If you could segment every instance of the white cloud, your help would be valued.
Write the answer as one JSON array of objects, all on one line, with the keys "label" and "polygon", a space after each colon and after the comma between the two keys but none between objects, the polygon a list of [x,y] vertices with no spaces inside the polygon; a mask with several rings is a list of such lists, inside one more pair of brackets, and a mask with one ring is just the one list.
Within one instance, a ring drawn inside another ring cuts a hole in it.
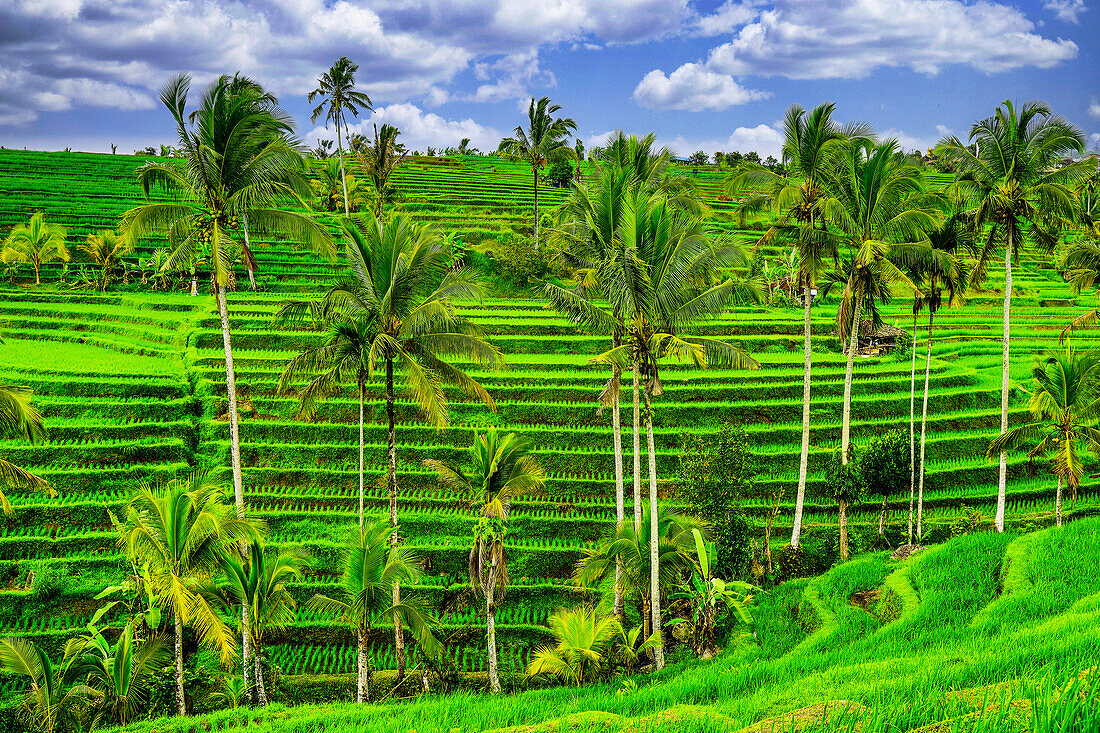
[{"label": "white cloud", "polygon": [[[880,67],[900,67],[931,75],[950,65],[965,65],[988,74],[1024,67],[1050,68],[1075,57],[1079,48],[1069,39],[1044,37],[1036,32],[1035,25],[1018,9],[994,2],[967,3],[960,0],[840,0],[830,3],[802,0],[777,0],[771,8],[761,12],[754,21],[743,25],[730,41],[711,50],[704,62],[686,63],[666,77],[663,72],[649,72],[639,85],[665,89],[666,106],[676,106],[689,92],[672,93],[668,81],[682,74],[686,79],[703,80],[708,88],[719,88],[721,76],[729,83],[743,76],[781,76],[793,79],[864,78]],[[659,102],[662,95],[649,95],[649,102]]]},{"label": "white cloud", "polygon": [[756,151],[763,157],[770,155],[774,156],[778,159],[781,155],[783,136],[780,131],[766,124],[760,124],[754,127],[738,127],[730,135],[726,142],[724,151],[738,151],[743,152]]},{"label": "white cloud", "polygon": [[1100,133],[1092,133],[1089,137],[1089,142],[1092,149],[1095,150],[1100,151]]},{"label": "white cloud", "polygon": [[1096,97],[1092,97],[1087,112],[1090,117],[1100,120],[1100,101]]},{"label": "white cloud", "polygon": [[[915,150],[923,154],[930,148],[935,146],[939,138],[948,133],[942,133],[937,137],[927,137],[909,134],[901,130],[895,128],[891,128],[879,132],[877,136],[880,140],[885,141],[891,139],[897,140],[899,148],[904,152],[908,152]],[[941,128],[946,129],[943,125],[936,125],[938,131]]]},{"label": "white cloud", "polygon": [[736,2],[732,0],[727,1],[710,15],[702,16],[697,20],[696,27],[699,35],[710,36],[726,34],[745,24],[756,17],[759,11],[759,3],[754,0],[750,0],[746,2]]},{"label": "white cloud", "polygon": [[1079,14],[1087,10],[1086,5],[1084,0],[1043,0],[1043,7],[1055,13],[1056,17],[1062,20],[1073,23],[1079,23]]},{"label": "white cloud", "polygon": [[770,93],[743,88],[732,77],[707,70],[703,65],[690,63],[681,66],[669,75],[660,70],[651,71],[639,82],[632,95],[639,104],[649,108],[697,110],[720,110],[736,105],[769,97]]},{"label": "white cloud", "polygon": [[[470,138],[473,146],[485,151],[495,150],[503,135],[498,130],[480,124],[469,118],[461,120],[449,120],[435,113],[425,112],[412,103],[397,103],[378,107],[365,118],[348,126],[348,134],[361,133],[373,139],[374,124],[388,123],[400,129],[399,141],[410,150],[424,150],[429,146],[438,148],[457,147],[462,138]],[[305,135],[305,141],[311,146],[321,139],[335,139],[334,130],[316,127]]]}]

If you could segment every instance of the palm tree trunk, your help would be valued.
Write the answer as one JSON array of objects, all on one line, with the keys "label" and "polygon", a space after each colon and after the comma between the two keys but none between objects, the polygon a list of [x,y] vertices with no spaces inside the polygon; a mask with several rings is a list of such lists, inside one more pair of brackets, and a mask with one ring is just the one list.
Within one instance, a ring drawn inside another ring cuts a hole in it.
[{"label": "palm tree trunk", "polygon": [[[394,529],[390,538],[391,546],[396,546],[398,541],[397,530],[397,484],[396,471],[397,467],[395,429],[395,404],[393,362],[392,358],[386,358],[386,402],[388,429],[388,457],[389,461],[388,488],[391,525]],[[397,670],[398,680],[402,679],[405,673],[405,650],[402,621],[399,614],[395,610],[394,615],[395,652],[397,659]],[[392,592],[392,601],[394,606],[400,605],[400,582],[394,582]]]},{"label": "palm tree trunk", "polygon": [[367,635],[363,628],[359,628],[357,638],[358,643],[357,656],[357,703],[361,704],[367,701],[369,692]]},{"label": "palm tree trunk", "polygon": [[259,706],[266,706],[268,703],[268,699],[263,674],[261,657],[258,652],[254,654],[254,668],[256,684],[257,698]]},{"label": "palm tree trunk", "polygon": [[[657,480],[656,463],[651,401],[648,392],[645,392],[645,420],[647,436],[649,478],[650,526],[650,586],[653,627],[658,633],[662,632],[659,572],[659,537]],[[661,640],[654,649],[654,659],[657,670],[662,669],[665,664],[663,642]]]},{"label": "palm tree trunk", "polygon": [[[616,503],[616,521],[617,527],[621,527],[625,520],[623,462],[622,450],[621,421],[619,398],[621,383],[621,367],[613,366],[613,373],[612,416]],[[622,564],[621,558],[616,562],[615,590],[613,612],[621,620],[624,616],[624,594],[622,584]]]},{"label": "palm tree trunk", "polygon": [[359,525],[361,529],[364,524],[364,452],[365,448],[364,433],[364,394],[365,388],[363,375],[361,372],[358,379],[359,415],[359,432],[358,436],[359,442],[358,468],[359,494]]},{"label": "palm tree trunk", "polygon": [[[1000,427],[1002,436],[1007,432],[1008,424],[1009,376],[1010,368],[1009,360],[1010,344],[1010,309],[1012,293],[1012,254],[1014,242],[1013,227],[1009,226],[1005,250],[1005,286],[1003,306],[1002,369],[1001,411]],[[1006,485],[1007,471],[1007,451],[1001,451],[999,458],[998,493],[995,524],[998,532],[1004,532],[1005,524]]]},{"label": "palm tree trunk", "polygon": [[847,506],[848,502],[844,499],[838,499],[839,513],[839,546],[840,560],[846,561],[850,558],[849,549],[847,518]]},{"label": "palm tree trunk", "polygon": [[254,291],[257,289],[255,275],[252,266],[252,260],[248,227],[247,212],[242,215],[242,225],[246,251],[248,255],[245,259],[245,264],[250,284],[250,289]]},{"label": "palm tree trunk", "polygon": [[801,446],[798,483],[791,541],[791,547],[798,548],[802,526],[808,468],[808,455],[810,435],[810,406],[812,357],[811,344],[811,300],[810,289],[808,285],[804,287],[804,374]]},{"label": "palm tree trunk", "polygon": [[183,635],[183,625],[177,614],[175,617],[175,660],[177,713],[183,717],[187,714],[184,687]]},{"label": "palm tree trunk", "polygon": [[40,266],[38,262],[34,262],[34,267],[36,279],[36,286],[41,284],[40,279]]},{"label": "palm tree trunk", "polygon": [[491,550],[493,559],[490,569],[490,580],[486,594],[488,675],[489,689],[492,694],[499,694],[501,690],[498,674],[498,665],[495,629],[495,616],[496,610],[494,600],[498,569],[498,555],[494,546]]},{"label": "palm tree trunk", "polygon": [[642,517],[641,488],[640,451],[640,409],[639,366],[635,363],[633,369],[633,479],[634,523],[636,533],[640,532]]},{"label": "palm tree trunk", "polygon": [[[911,389],[910,412],[910,466],[909,499],[908,528],[907,533],[908,543],[912,544],[913,540],[914,518],[915,473],[916,466],[915,445],[915,376],[917,347],[916,328],[916,308],[914,307],[913,320],[912,345]],[[930,332],[927,338],[931,338]]]},{"label": "palm tree trunk", "polygon": [[346,182],[346,176],[342,148],[341,127],[340,122],[341,116],[337,115],[336,123],[338,138],[338,150],[341,178],[344,202],[345,218],[350,215],[349,209],[348,194]]},{"label": "palm tree trunk", "polygon": [[884,494],[879,516],[878,531],[880,538],[884,536],[885,521],[888,503],[888,494]]},{"label": "palm tree trunk", "polygon": [[925,469],[927,421],[930,379],[930,364],[934,313],[930,308],[929,317],[929,327],[926,351],[926,362],[922,410],[919,467],[916,528],[918,542],[923,533],[923,496]]},{"label": "palm tree trunk", "polygon": [[842,426],[841,458],[842,464],[847,465],[850,441],[851,397],[855,353],[858,348],[859,329],[862,306],[862,297],[856,296],[847,358],[843,399]]},{"label": "palm tree trunk", "polygon": [[540,243],[539,238],[539,216],[538,193],[538,169],[533,168],[534,202],[534,228],[535,244],[536,252],[539,248]]},{"label": "palm tree trunk", "polygon": [[198,295],[198,291],[197,286],[198,278],[197,273],[193,272],[192,275],[190,289],[190,296],[194,297]]},{"label": "palm tree trunk", "polygon": [[1056,519],[1056,526],[1061,527],[1063,524],[1062,503],[1063,481],[1062,477],[1058,476],[1057,482],[1055,511]]},{"label": "palm tree trunk", "polygon": [[[214,281],[222,332],[226,371],[226,377],[230,434],[231,461],[236,513],[239,519],[243,519],[245,515],[239,429],[239,415],[233,361],[229,318],[225,288]],[[241,619],[243,674],[246,689],[250,687],[251,681],[250,661],[251,657],[249,610],[246,603],[242,603],[240,614]],[[247,546],[242,540],[240,547],[242,557],[247,557]]]}]

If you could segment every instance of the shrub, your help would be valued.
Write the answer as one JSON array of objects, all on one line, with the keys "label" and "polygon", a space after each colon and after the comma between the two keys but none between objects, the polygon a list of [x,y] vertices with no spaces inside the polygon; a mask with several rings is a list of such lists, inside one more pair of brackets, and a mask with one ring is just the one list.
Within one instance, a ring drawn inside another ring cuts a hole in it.
[{"label": "shrub", "polygon": [[567,188],[573,179],[574,175],[574,169],[573,164],[567,161],[559,161],[552,164],[547,170],[543,176],[544,180],[553,186],[560,188]]}]

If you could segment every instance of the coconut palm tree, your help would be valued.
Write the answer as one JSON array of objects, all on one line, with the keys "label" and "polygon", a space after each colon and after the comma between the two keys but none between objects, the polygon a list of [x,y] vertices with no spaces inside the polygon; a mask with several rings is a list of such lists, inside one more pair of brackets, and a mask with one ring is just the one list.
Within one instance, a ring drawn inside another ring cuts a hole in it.
[{"label": "coconut palm tree", "polygon": [[72,678],[85,680],[87,688],[94,690],[96,712],[92,725],[125,725],[130,722],[146,702],[152,675],[171,655],[162,639],[153,637],[140,642],[135,641],[133,626],[127,623],[113,644],[107,641],[98,629],[92,628],[89,633],[71,640],[66,644],[65,657],[71,660],[70,674]]},{"label": "coconut palm tree", "polygon": [[[502,363],[500,351],[486,340],[479,329],[454,312],[455,299],[479,299],[483,291],[477,275],[470,268],[450,269],[451,260],[441,239],[430,227],[415,224],[405,216],[396,216],[388,221],[349,219],[344,224],[347,257],[354,278],[331,288],[318,303],[292,302],[282,309],[280,317],[297,320],[318,312],[326,321],[339,315],[363,324],[363,338],[369,337],[368,379],[383,370],[388,434],[388,463],[387,484],[394,545],[397,541],[397,517],[396,378],[401,378],[423,417],[438,429],[447,424],[448,410],[442,384],[448,384],[496,409],[492,399],[479,383],[443,358],[453,357],[498,368]],[[404,674],[402,626],[395,624],[399,674]],[[400,604],[400,583],[394,584],[394,607]]]},{"label": "coconut palm tree", "polygon": [[369,111],[373,109],[372,103],[368,95],[355,89],[355,75],[359,66],[343,56],[318,78],[317,87],[308,94],[306,101],[312,103],[316,97],[322,100],[311,113],[311,123],[315,123],[324,113],[326,126],[331,122],[336,126],[340,171],[343,184],[345,217],[350,215],[348,204],[348,191],[343,156],[342,128],[346,131],[346,115],[350,113],[354,117],[358,116],[360,109]]},{"label": "coconut palm tree", "polygon": [[547,623],[558,642],[554,647],[543,645],[535,650],[527,669],[528,676],[548,675],[579,686],[605,672],[611,661],[613,644],[622,636],[623,630],[620,621],[613,616],[600,619],[591,607],[559,611],[549,617]]},{"label": "coconut palm tree", "polygon": [[183,634],[185,626],[192,626],[203,644],[219,655],[225,664],[237,655],[233,634],[202,592],[202,588],[220,567],[224,556],[240,552],[240,544],[258,538],[257,524],[252,520],[237,517],[232,507],[223,504],[221,487],[209,481],[205,475],[198,473],[157,485],[141,485],[127,505],[124,519],[116,522],[119,546],[136,566],[149,566],[151,590],[157,606],[169,611],[174,620],[177,713],[187,714],[184,686]]},{"label": "coconut palm tree", "polygon": [[113,271],[120,265],[122,257],[132,251],[133,245],[132,240],[125,237],[120,237],[114,230],[105,230],[95,234],[89,234],[84,245],[78,246],[101,271],[100,279],[102,292],[105,292]]},{"label": "coconut palm tree", "polygon": [[792,273],[796,285],[801,289],[804,312],[803,337],[804,364],[801,449],[793,524],[790,545],[795,548],[799,547],[802,525],[808,470],[810,430],[810,398],[812,363],[811,334],[811,308],[814,300],[813,293],[829,262],[839,267],[836,239],[829,235],[821,208],[823,199],[822,180],[835,169],[845,144],[869,140],[872,131],[861,122],[843,126],[831,119],[836,106],[832,103],[823,103],[808,113],[799,105],[790,106],[785,114],[782,168],[787,171],[785,176],[759,164],[745,163],[727,180],[727,191],[742,198],[737,210],[742,219],[752,212],[768,211],[777,217],[757,243],[757,248],[779,241],[790,242],[797,264]]},{"label": "coconut palm tree", "polygon": [[851,143],[844,146],[837,168],[822,180],[824,197],[820,204],[825,220],[852,253],[847,263],[843,295],[837,318],[838,329],[842,340],[848,342],[843,404],[840,461],[846,466],[850,455],[851,392],[855,352],[859,349],[860,322],[866,305],[889,297],[891,285],[899,284],[911,290],[915,289],[907,275],[894,261],[905,263],[908,257],[927,250],[927,233],[941,223],[942,198],[923,193],[921,168],[912,164],[898,151],[896,141],[891,140],[873,147]]},{"label": "coconut palm tree", "polygon": [[[1001,435],[1008,432],[1008,403],[1010,388],[1010,313],[1012,293],[1012,264],[1028,244],[1050,251],[1077,213],[1078,203],[1071,186],[1095,171],[1095,164],[1083,160],[1061,168],[1059,164],[1063,156],[1084,150],[1084,136],[1078,128],[1054,114],[1041,102],[1027,102],[1019,108],[1007,99],[991,117],[973,123],[966,145],[956,137],[942,139],[936,152],[958,170],[957,186],[970,205],[967,213],[971,224],[984,238],[971,277],[975,284],[983,281],[990,262],[999,250],[1004,252],[1004,285],[1002,350]],[[1007,464],[1007,453],[999,454],[998,494],[995,524],[999,533],[1004,531]]]},{"label": "coconut palm tree", "polygon": [[1100,352],[1094,351],[1081,352],[1071,346],[1059,351],[1049,351],[1035,361],[1032,371],[1033,385],[1029,393],[1029,409],[1032,415],[1032,421],[1012,429],[992,441],[987,452],[989,458],[1002,452],[1029,445],[1028,459],[1050,455],[1050,469],[1057,479],[1055,511],[1057,525],[1062,526],[1062,485],[1068,486],[1075,500],[1084,471],[1082,451],[1100,453]]},{"label": "coconut palm tree", "polygon": [[[373,372],[371,350],[377,335],[374,322],[369,318],[336,315],[323,324],[327,334],[321,345],[307,350],[292,359],[281,374],[277,392],[281,394],[295,393],[294,382],[303,377],[313,377],[298,393],[299,399],[297,414],[298,419],[312,420],[316,413],[317,401],[340,394],[345,383],[355,383],[358,400],[359,438],[358,474],[359,484],[359,525],[364,524],[365,460],[364,422],[366,385]],[[292,304],[282,311],[282,320],[292,319],[305,310],[300,304]]]},{"label": "coconut palm tree", "polygon": [[[31,391],[27,387],[0,384],[0,436],[15,435],[32,443],[45,439],[47,433],[42,416],[31,400]],[[48,489],[49,483],[28,471],[0,457],[0,508],[9,517],[13,512],[12,505],[2,489],[6,486],[29,489]]]},{"label": "coconut palm tree", "polygon": [[79,703],[87,696],[94,696],[96,691],[86,685],[72,685],[72,657],[65,657],[55,663],[46,652],[29,640],[15,637],[0,638],[0,670],[8,674],[25,678],[30,682],[24,694],[22,706],[24,715],[32,727],[45,733],[66,730],[74,721]]},{"label": "coconut palm tree", "polygon": [[400,133],[396,127],[384,123],[381,128],[375,125],[373,141],[368,145],[363,146],[357,155],[361,168],[375,190],[376,201],[374,213],[377,218],[382,218],[383,204],[394,195],[389,183],[392,173],[407,155],[402,145],[396,141]]},{"label": "coconut palm tree", "polygon": [[536,101],[532,96],[528,111],[528,125],[525,130],[522,125],[515,128],[511,137],[502,140],[499,147],[500,151],[524,160],[530,165],[533,176],[534,208],[534,233],[536,250],[539,246],[539,226],[538,181],[541,170],[549,163],[570,158],[575,154],[569,143],[569,135],[577,129],[576,122],[571,118],[553,117],[561,109],[560,105],[551,103],[548,97],[543,97]]},{"label": "coconut palm tree", "polygon": [[66,230],[59,225],[46,222],[43,212],[35,212],[27,223],[18,225],[13,228],[0,251],[0,258],[5,264],[12,263],[31,264],[35,272],[36,285],[41,285],[40,272],[42,264],[54,261],[69,262],[70,256],[65,244]]},{"label": "coconut palm tree", "polygon": [[362,186],[360,181],[354,174],[343,177],[341,173],[340,163],[337,158],[327,158],[315,169],[315,178],[310,183],[319,201],[322,210],[333,212],[344,208],[343,186],[345,181],[348,189],[348,208],[351,213],[359,210],[362,196]]},{"label": "coconut palm tree", "polygon": [[246,562],[231,554],[221,557],[221,567],[227,580],[221,587],[209,587],[210,595],[229,608],[240,605],[249,612],[249,629],[254,660],[242,660],[245,665],[252,664],[254,668],[257,701],[263,707],[268,701],[262,668],[263,649],[267,632],[284,629],[295,620],[296,601],[285,585],[301,579],[304,563],[304,553],[295,549],[280,550],[277,554],[265,553],[262,544],[253,539]]},{"label": "coconut palm tree", "polygon": [[426,604],[414,597],[407,597],[403,602],[391,603],[399,585],[415,583],[421,575],[421,560],[410,547],[393,545],[389,540],[394,528],[386,519],[359,528],[345,552],[344,569],[340,583],[340,599],[317,594],[307,602],[310,607],[336,615],[344,622],[355,628],[357,636],[357,667],[358,671],[357,702],[362,703],[367,700],[369,689],[369,644],[371,631],[376,624],[392,619],[396,625],[407,626],[423,651],[430,656],[437,656],[443,648],[431,632],[434,621],[425,609]]},{"label": "coconut palm tree", "polygon": [[545,473],[531,453],[529,444],[512,433],[500,435],[494,426],[484,434],[475,434],[471,449],[468,473],[461,468],[439,460],[427,459],[423,464],[435,471],[444,485],[468,494],[482,506],[474,534],[474,543],[469,556],[470,583],[486,600],[489,687],[492,694],[500,693],[495,626],[496,612],[504,598],[509,580],[505,543],[511,501],[522,493],[544,487],[546,480]]}]

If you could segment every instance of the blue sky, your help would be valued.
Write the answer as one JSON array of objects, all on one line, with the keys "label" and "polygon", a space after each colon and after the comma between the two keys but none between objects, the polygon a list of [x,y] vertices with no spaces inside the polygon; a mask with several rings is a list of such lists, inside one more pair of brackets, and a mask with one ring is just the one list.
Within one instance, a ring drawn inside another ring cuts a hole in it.
[{"label": "blue sky", "polygon": [[972,120],[988,115],[1002,99],[1042,99],[1084,131],[1091,147],[1100,148],[1100,9],[1083,0],[984,1],[956,0],[708,0],[270,0],[225,2],[133,0],[0,0],[0,146],[39,149],[122,150],[173,142],[170,120],[155,98],[160,87],[174,72],[192,72],[198,84],[238,70],[255,77],[278,95],[308,143],[334,134],[309,122],[305,94],[334,57],[345,54],[360,64],[359,82],[376,106],[355,123],[365,131],[374,120],[397,124],[410,148],[454,146],[463,136],[487,150],[520,121],[528,97],[548,95],[579,125],[579,136],[590,146],[615,129],[655,133],[678,152],[755,149],[765,155],[778,151],[777,125],[787,105],[835,101],[840,119],[869,121],[882,135],[898,137],[905,148],[925,148],[946,132],[965,134]]}]

